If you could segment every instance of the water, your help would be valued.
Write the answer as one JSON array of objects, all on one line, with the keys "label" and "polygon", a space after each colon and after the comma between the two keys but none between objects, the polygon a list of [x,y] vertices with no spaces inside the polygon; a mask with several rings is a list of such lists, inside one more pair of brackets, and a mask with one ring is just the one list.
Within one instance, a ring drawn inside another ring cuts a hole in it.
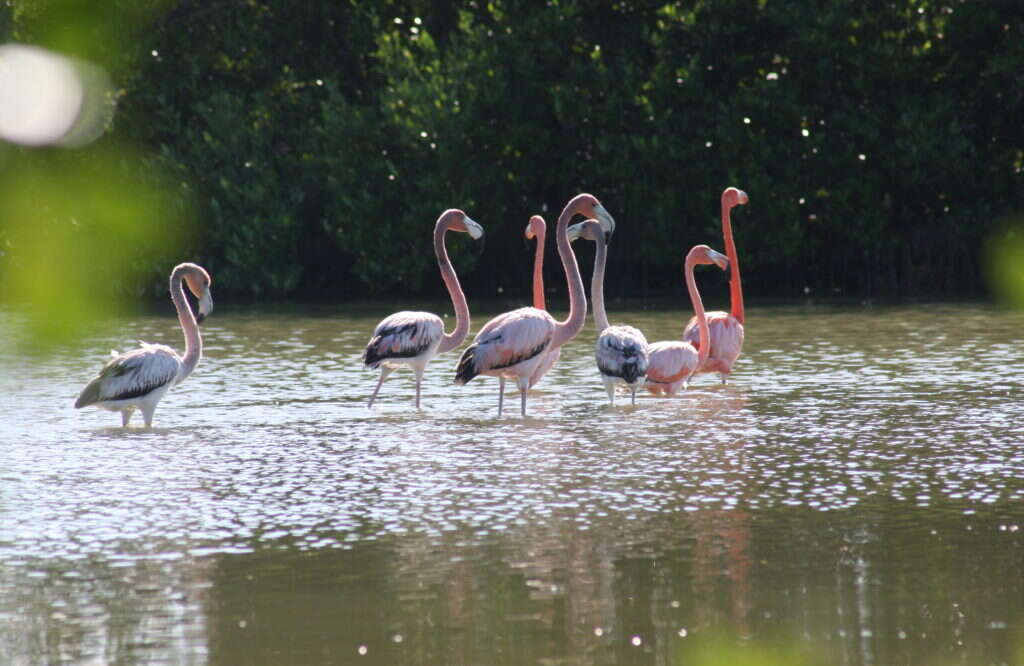
[{"label": "water", "polygon": [[[411,373],[399,370],[385,385],[376,410],[364,409],[377,375],[360,367],[359,356],[375,323],[391,309],[230,310],[221,306],[204,327],[206,353],[196,373],[162,400],[153,431],[121,430],[116,413],[72,409],[73,398],[113,348],[127,348],[137,339],[183,346],[172,315],[135,318],[45,358],[23,359],[7,348],[0,355],[0,664],[669,664],[694,663],[975,664],[1024,663],[1024,316],[979,305],[899,308],[751,308],[744,353],[727,387],[706,375],[675,399],[647,397],[609,409],[592,358],[593,324],[563,352],[560,363],[530,396],[528,419],[519,418],[515,395],[498,419],[496,380],[480,377],[464,388],[450,385],[457,353],[438,357],[427,372],[423,413],[414,413]],[[613,321],[638,325],[652,341],[677,337],[685,320],[682,311],[626,311],[612,303]],[[13,315],[0,313],[0,329],[10,332]]]}]

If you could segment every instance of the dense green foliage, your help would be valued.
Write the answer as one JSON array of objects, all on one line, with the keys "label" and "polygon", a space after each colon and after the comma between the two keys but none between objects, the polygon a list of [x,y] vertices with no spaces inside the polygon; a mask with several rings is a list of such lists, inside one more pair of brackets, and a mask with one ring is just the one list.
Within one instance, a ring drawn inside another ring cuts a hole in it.
[{"label": "dense green foliage", "polygon": [[[1018,127],[1024,113],[1024,6],[1018,2],[840,1],[806,3],[735,0],[683,2],[559,0],[304,2],[178,0],[102,58],[123,88],[113,136],[139,143],[150,151],[138,164],[178,183],[181,196],[196,196],[201,229],[190,257],[209,266],[221,292],[346,297],[374,293],[443,294],[430,245],[432,223],[443,208],[462,207],[489,232],[482,258],[462,235],[448,242],[470,296],[527,292],[530,255],[521,239],[529,214],[543,211],[551,224],[566,200],[580,190],[595,193],[618,220],[608,275],[611,295],[679,293],[685,249],[700,241],[721,248],[717,198],[725,186],[746,189],[752,202],[733,216],[747,290],[754,294],[884,296],[954,296],[984,293],[984,242],[1007,216],[1024,209],[1024,147]],[[8,11],[0,26],[22,40],[34,39],[31,16]],[[564,293],[552,243],[547,276]]]}]

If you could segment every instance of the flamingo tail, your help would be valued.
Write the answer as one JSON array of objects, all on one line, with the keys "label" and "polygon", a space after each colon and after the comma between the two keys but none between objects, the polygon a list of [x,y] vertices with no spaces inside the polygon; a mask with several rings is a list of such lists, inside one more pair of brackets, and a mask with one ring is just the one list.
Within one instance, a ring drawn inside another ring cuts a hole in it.
[{"label": "flamingo tail", "polygon": [[96,377],[82,391],[74,404],[75,408],[81,408],[95,403],[99,401],[100,378]]},{"label": "flamingo tail", "polygon": [[457,366],[456,371],[455,384],[464,385],[478,375],[476,357],[477,345],[472,343],[464,352]]},{"label": "flamingo tail", "polygon": [[378,335],[371,339],[367,346],[363,356],[364,365],[369,368],[374,369],[378,368],[381,362],[386,358],[380,348],[383,337]]}]

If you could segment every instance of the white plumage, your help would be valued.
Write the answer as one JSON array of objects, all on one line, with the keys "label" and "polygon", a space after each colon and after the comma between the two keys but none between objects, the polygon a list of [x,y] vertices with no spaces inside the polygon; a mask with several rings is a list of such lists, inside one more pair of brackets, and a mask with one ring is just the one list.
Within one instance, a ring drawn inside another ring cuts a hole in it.
[{"label": "white plumage", "polygon": [[643,333],[634,327],[625,325],[613,325],[603,330],[597,340],[596,351],[597,365],[611,403],[614,404],[614,393],[617,385],[623,385],[631,392],[634,405],[636,391],[643,382],[648,368],[648,343]]},{"label": "white plumage", "polygon": [[[168,389],[184,380],[198,364],[202,350],[202,342],[197,323],[210,313],[213,307],[208,273],[196,264],[184,263],[175,267],[170,277],[170,291],[186,341],[186,351],[183,357],[168,346],[141,342],[141,347],[122,354],[112,351],[112,358],[81,392],[75,403],[76,408],[94,405],[100,408],[121,413],[123,427],[128,425],[135,410],[141,410],[147,427],[151,426],[156,406]],[[186,301],[183,284],[187,286],[199,300],[199,317],[194,316]]]},{"label": "white plumage", "polygon": [[410,366],[416,375],[417,395],[417,407],[419,407],[420,386],[425,368],[437,352],[443,336],[443,322],[440,317],[429,312],[413,311],[402,311],[388,316],[377,325],[363,355],[365,367],[372,369],[381,369],[381,375],[376,389],[369,403],[371,407],[382,382],[396,369],[404,365]]},{"label": "white plumage", "polygon": [[606,389],[610,402],[613,406],[616,387],[621,385],[630,390],[633,405],[637,389],[643,382],[648,366],[648,343],[643,333],[634,327],[626,325],[610,325],[604,305],[603,283],[607,258],[607,249],[614,227],[605,228],[596,220],[587,220],[569,227],[567,234],[569,239],[585,238],[594,242],[597,248],[591,287],[594,320],[599,332],[596,347],[596,359],[599,372]]},{"label": "white plumage", "polygon": [[151,425],[152,417],[156,406],[167,390],[181,381],[182,359],[174,350],[167,346],[143,343],[142,347],[117,356],[109,361],[100,372],[82,391],[75,403],[76,408],[92,405],[108,410],[122,412],[122,426],[127,425],[133,412],[137,409],[142,410],[147,426]]}]

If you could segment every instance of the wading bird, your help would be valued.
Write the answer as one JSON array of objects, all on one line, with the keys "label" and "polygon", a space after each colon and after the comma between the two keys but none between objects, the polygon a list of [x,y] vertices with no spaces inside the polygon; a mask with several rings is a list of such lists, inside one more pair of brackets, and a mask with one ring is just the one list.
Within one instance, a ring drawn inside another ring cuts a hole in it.
[{"label": "wading bird", "polygon": [[[717,311],[706,313],[710,332],[710,348],[708,357],[697,370],[698,373],[719,372],[723,385],[732,370],[732,366],[740,354],[744,338],[744,307],[737,253],[733,237],[731,223],[731,208],[749,203],[747,193],[730,186],[721,195],[721,215],[725,249],[731,267],[730,286],[731,313]],[[683,339],[695,345],[701,344],[701,340],[709,338],[700,336],[696,318],[692,318],[683,332]]]},{"label": "wading bird", "polygon": [[695,318],[700,336],[696,346],[688,341],[664,341],[651,344],[649,348],[649,361],[645,385],[652,394],[658,395],[663,394],[674,395],[681,387],[685,387],[690,377],[701,367],[708,357],[710,346],[702,343],[709,337],[709,329],[701,298],[695,282],[694,267],[698,264],[715,264],[725,271],[728,267],[728,258],[704,245],[698,245],[691,249],[686,258],[684,270],[686,283],[695,312]]},{"label": "wading bird", "polygon": [[521,308],[495,317],[483,327],[461,357],[456,370],[455,384],[464,385],[478,375],[499,377],[499,417],[502,411],[504,390],[506,379],[514,379],[520,391],[522,416],[526,415],[526,399],[530,378],[548,353],[574,338],[583,327],[586,313],[586,299],[578,266],[567,237],[568,223],[575,214],[598,219],[609,231],[614,228],[614,220],[594,196],[587,194],[579,194],[569,201],[559,217],[555,233],[559,253],[569,286],[570,314],[564,322],[557,322],[548,312],[532,307]]},{"label": "wading bird", "polygon": [[[544,292],[543,267],[546,230],[546,223],[540,215],[534,215],[530,219],[525,231],[525,236],[528,240],[536,238],[536,246],[533,270],[533,280],[532,284],[533,296],[533,308],[546,311],[546,304]],[[561,347],[546,352],[544,359],[530,377],[529,384],[531,388],[550,370],[560,357]]]},{"label": "wading bird", "polygon": [[443,281],[447,287],[455,309],[456,325],[451,334],[445,334],[443,320],[433,313],[416,311],[402,311],[388,316],[377,325],[363,355],[364,366],[372,369],[381,368],[380,377],[367,405],[371,408],[385,379],[401,365],[409,365],[415,373],[416,389],[416,408],[420,409],[421,384],[423,373],[428,363],[436,354],[450,351],[463,342],[469,330],[470,318],[467,302],[447,253],[445,245],[445,233],[449,230],[468,233],[472,239],[480,239],[484,234],[483,228],[460,210],[450,209],[441,214],[436,223],[433,236],[434,248]]},{"label": "wading bird", "polygon": [[[127,427],[134,411],[138,409],[142,411],[146,428],[151,427],[156,406],[168,389],[184,380],[198,364],[202,351],[202,341],[198,326],[212,311],[213,305],[210,290],[211,276],[201,267],[192,263],[182,263],[174,268],[170,277],[170,293],[185,337],[186,349],[183,357],[169,346],[143,343],[140,348],[119,355],[111,351],[113,357],[81,392],[75,403],[76,409],[95,404],[99,408],[122,413],[122,427]],[[198,300],[198,316],[194,315],[188,304],[184,290],[185,283]]]},{"label": "wading bird", "polygon": [[594,220],[587,220],[569,227],[568,234],[570,242],[581,237],[595,242],[597,249],[592,279],[591,294],[593,317],[599,333],[596,346],[596,357],[598,369],[610,401],[613,406],[616,386],[623,385],[631,392],[631,403],[635,404],[636,391],[643,383],[648,367],[648,342],[641,331],[629,325],[610,325],[605,311],[603,286],[607,255],[607,247],[612,234],[606,231]]}]

